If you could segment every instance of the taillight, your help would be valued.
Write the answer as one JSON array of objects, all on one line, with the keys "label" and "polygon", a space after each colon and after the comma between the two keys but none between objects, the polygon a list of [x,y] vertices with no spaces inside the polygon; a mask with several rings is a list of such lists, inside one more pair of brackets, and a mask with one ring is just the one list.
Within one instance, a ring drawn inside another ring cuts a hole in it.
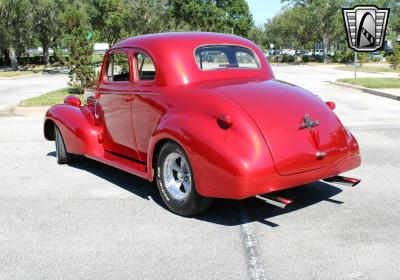
[{"label": "taillight", "polygon": [[327,101],[326,104],[331,110],[334,110],[336,108],[336,104],[335,103],[331,101]]},{"label": "taillight", "polygon": [[81,100],[75,96],[70,95],[68,96],[64,99],[64,103],[69,105],[74,106],[79,108],[81,105]]}]

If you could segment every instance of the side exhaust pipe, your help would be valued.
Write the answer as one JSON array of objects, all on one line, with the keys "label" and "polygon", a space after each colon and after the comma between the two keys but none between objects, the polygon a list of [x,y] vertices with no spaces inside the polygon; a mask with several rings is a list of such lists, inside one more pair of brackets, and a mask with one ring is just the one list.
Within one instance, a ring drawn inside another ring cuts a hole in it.
[{"label": "side exhaust pipe", "polygon": [[332,177],[324,179],[322,180],[324,181],[332,183],[336,183],[339,184],[353,187],[360,183],[361,181],[361,179],[352,178],[348,177],[340,176],[335,176],[333,177]]},{"label": "side exhaust pipe", "polygon": [[264,201],[269,204],[279,207],[284,209],[286,207],[289,205],[293,204],[294,201],[292,200],[280,197],[276,197],[265,195],[257,195],[256,198],[257,198]]}]

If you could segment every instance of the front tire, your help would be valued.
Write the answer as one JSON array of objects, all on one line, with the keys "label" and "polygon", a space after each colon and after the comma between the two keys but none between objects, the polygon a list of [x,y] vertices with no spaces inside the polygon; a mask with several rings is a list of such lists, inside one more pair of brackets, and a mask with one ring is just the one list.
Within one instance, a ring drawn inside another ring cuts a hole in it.
[{"label": "front tire", "polygon": [[57,163],[60,164],[65,164],[70,163],[72,159],[72,155],[67,152],[63,138],[59,129],[56,125],[55,128],[55,141],[56,151]]},{"label": "front tire", "polygon": [[213,203],[211,198],[204,197],[197,193],[196,187],[194,181],[193,172],[188,157],[182,148],[175,143],[169,142],[162,147],[158,155],[156,169],[156,183],[161,196],[166,206],[174,213],[184,216],[191,216],[204,211]]}]

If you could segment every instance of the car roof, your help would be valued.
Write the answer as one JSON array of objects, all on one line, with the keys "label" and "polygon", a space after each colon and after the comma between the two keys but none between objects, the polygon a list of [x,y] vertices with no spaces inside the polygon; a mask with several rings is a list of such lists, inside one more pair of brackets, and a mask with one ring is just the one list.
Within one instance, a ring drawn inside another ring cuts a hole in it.
[{"label": "car roof", "polygon": [[209,32],[166,32],[164,33],[160,33],[144,35],[129,38],[119,42],[113,46],[113,48],[130,47],[136,47],[144,45],[148,47],[152,46],[157,47],[171,44],[175,45],[179,42],[180,47],[189,46],[194,46],[208,44],[217,44],[221,43],[228,44],[234,44],[245,45],[252,44],[252,42],[248,40],[238,36],[226,34]]},{"label": "car roof", "polygon": [[[124,48],[137,48],[142,49],[150,55],[156,66],[156,82],[160,85],[172,85],[189,84],[199,82],[206,82],[212,80],[219,80],[241,78],[268,79],[273,78],[272,72],[263,54],[254,43],[244,38],[238,36],[226,34],[207,32],[168,32],[164,33],[151,34],[128,38],[115,44],[110,50]],[[240,69],[230,70],[204,71],[199,69],[194,58],[194,52],[196,48],[204,45],[238,45],[246,47],[252,50],[257,56],[261,64],[260,71]]]}]

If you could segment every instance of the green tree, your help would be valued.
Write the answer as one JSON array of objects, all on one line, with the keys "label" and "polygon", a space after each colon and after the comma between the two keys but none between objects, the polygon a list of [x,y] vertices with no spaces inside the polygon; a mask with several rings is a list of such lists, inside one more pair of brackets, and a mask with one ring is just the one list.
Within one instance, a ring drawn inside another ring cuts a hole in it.
[{"label": "green tree", "polygon": [[188,26],[191,30],[196,31],[207,31],[216,32],[224,29],[225,25],[225,17],[221,9],[217,8],[214,1],[190,0],[171,0],[168,4],[168,18],[174,18],[176,26]]},{"label": "green tree", "polygon": [[129,19],[129,14],[133,11],[130,11],[129,7],[126,1],[122,0],[91,0],[88,11],[90,18],[92,27],[100,33],[100,39],[106,40],[110,46],[114,45],[117,41],[121,39],[127,31],[127,23]]},{"label": "green tree", "polygon": [[191,30],[214,32],[232,33],[243,36],[247,36],[248,33],[253,25],[252,16],[245,0],[169,0],[167,7],[168,17],[174,19],[177,26],[189,26]]},{"label": "green tree", "polygon": [[231,33],[243,36],[247,36],[249,32],[253,26],[253,20],[252,15],[250,12],[248,4],[245,0],[217,0],[215,2],[217,7],[221,9],[225,13],[227,25],[228,29],[231,28]]},{"label": "green tree", "polygon": [[324,45],[324,61],[326,61],[327,49],[330,44],[335,38],[337,27],[338,20],[341,16],[341,8],[346,4],[346,0],[283,0],[281,1],[286,2],[293,6],[302,7],[309,11],[314,22],[313,28],[309,31],[315,32],[319,36],[322,41]]},{"label": "green tree", "polygon": [[290,45],[295,48],[300,49],[310,45],[318,39],[316,32],[314,32],[314,24],[313,16],[309,9],[301,6],[297,6],[293,7],[286,7],[276,16],[271,20],[266,23],[265,28],[268,41],[280,47],[286,47]]},{"label": "green tree", "polygon": [[32,0],[33,8],[33,29],[37,36],[41,44],[43,51],[43,60],[44,64],[49,64],[49,48],[58,38],[61,34],[61,30],[59,18],[65,4],[63,0]]},{"label": "green tree", "polygon": [[32,6],[29,0],[2,0],[0,3],[0,42],[1,48],[7,50],[13,71],[18,69],[18,61],[17,57],[18,53],[23,51],[27,45],[29,45],[32,41],[31,30],[32,26]]},{"label": "green tree", "polygon": [[110,46],[114,45],[117,41],[130,36],[167,31],[175,29],[174,18],[167,19],[166,0],[107,0],[91,0],[88,11],[92,27],[98,31],[101,40],[105,40]]},{"label": "green tree", "polygon": [[391,9],[391,13],[389,21],[390,27],[397,35],[400,35],[400,2],[398,1],[392,1],[391,6],[390,4]]},{"label": "green tree", "polygon": [[266,39],[266,34],[263,28],[261,27],[253,26],[248,33],[248,34],[247,38],[252,41],[256,43],[260,49],[264,50],[269,48],[269,45]]},{"label": "green tree", "polygon": [[86,6],[79,2],[74,2],[66,6],[65,12],[60,17],[63,28],[63,33],[61,37],[61,46],[68,49],[68,55],[59,55],[59,57],[64,64],[69,68],[70,84],[75,87],[81,92],[88,83],[93,80],[95,76],[95,72],[91,64],[91,61],[93,53],[93,39],[87,38],[90,31],[91,31],[91,27],[88,21]]},{"label": "green tree", "polygon": [[167,0],[136,0],[134,1],[129,1],[130,13],[129,24],[127,29],[129,36],[135,36],[145,34],[163,32],[168,31],[172,31],[176,30],[174,18],[168,18]]}]

